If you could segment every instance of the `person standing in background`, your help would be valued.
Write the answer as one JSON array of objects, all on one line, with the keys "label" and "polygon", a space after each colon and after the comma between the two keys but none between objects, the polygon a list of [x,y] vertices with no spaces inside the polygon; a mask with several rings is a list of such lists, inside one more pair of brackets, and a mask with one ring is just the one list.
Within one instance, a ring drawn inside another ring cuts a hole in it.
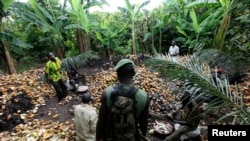
[{"label": "person standing in background", "polygon": [[67,95],[67,88],[65,84],[62,79],[61,62],[59,58],[55,56],[52,52],[49,52],[47,55],[47,56],[49,60],[46,64],[45,69],[45,75],[47,82],[51,83],[53,86],[56,92],[57,98],[58,96],[58,101],[61,106],[61,104],[64,105],[65,103],[64,99]]},{"label": "person standing in background", "polygon": [[169,51],[168,52],[170,56],[173,60],[176,60],[176,58],[179,54],[179,47],[177,46],[175,41],[173,40],[170,47],[169,46]]}]

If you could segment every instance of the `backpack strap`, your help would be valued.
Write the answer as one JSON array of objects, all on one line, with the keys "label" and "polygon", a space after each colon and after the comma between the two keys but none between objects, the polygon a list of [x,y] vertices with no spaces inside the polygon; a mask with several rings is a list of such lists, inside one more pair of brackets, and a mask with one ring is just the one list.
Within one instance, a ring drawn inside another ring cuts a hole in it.
[{"label": "backpack strap", "polygon": [[137,124],[138,122],[137,123],[136,110],[137,112],[136,104],[137,102],[135,98],[136,94],[139,89],[133,86],[131,87],[130,88],[127,92],[125,91],[122,85],[117,85],[119,86],[115,86],[113,92],[112,90],[110,99],[111,103],[111,108],[115,102],[117,97],[119,96],[123,96],[128,98],[133,99],[133,105],[134,113],[134,117]]},{"label": "backpack strap", "polygon": [[127,93],[126,91],[125,91],[122,85],[117,85],[119,86],[115,86],[113,91],[111,93],[111,102],[114,103],[114,100],[115,102],[117,96],[122,96],[135,100],[135,96],[137,91],[138,91],[138,88],[133,87],[135,86],[130,87],[130,88]]}]

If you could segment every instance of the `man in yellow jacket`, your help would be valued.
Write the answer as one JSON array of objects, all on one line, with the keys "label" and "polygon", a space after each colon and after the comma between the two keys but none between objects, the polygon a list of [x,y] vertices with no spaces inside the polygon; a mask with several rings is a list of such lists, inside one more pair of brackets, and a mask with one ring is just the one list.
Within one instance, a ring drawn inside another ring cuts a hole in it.
[{"label": "man in yellow jacket", "polygon": [[67,95],[67,88],[65,84],[62,79],[61,64],[61,62],[59,58],[54,56],[55,55],[51,52],[50,51],[47,55],[47,56],[49,59],[50,60],[46,63],[45,70],[45,74],[46,78],[53,86],[56,92],[56,96],[57,94],[59,104],[64,104],[64,99]]}]

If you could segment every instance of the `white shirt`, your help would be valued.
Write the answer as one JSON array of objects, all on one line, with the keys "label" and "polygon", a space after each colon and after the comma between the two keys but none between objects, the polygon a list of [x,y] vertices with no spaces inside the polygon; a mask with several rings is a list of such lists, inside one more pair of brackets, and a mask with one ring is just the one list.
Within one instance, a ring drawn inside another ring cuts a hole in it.
[{"label": "white shirt", "polygon": [[88,104],[81,104],[76,106],[74,110],[74,121],[76,133],[76,141],[95,141],[96,125],[98,117],[97,115],[96,108],[93,107]]},{"label": "white shirt", "polygon": [[176,44],[175,46],[170,46],[169,51],[169,55],[174,55],[175,56],[179,54],[179,48]]}]

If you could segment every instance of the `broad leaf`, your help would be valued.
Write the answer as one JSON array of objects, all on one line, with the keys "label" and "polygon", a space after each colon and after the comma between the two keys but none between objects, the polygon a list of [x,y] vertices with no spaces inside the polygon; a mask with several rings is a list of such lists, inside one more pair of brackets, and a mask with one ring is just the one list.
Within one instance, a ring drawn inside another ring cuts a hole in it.
[{"label": "broad leaf", "polygon": [[31,45],[24,42],[16,38],[10,34],[4,32],[0,32],[0,39],[4,40],[11,44],[24,48],[32,48],[32,46]]}]

